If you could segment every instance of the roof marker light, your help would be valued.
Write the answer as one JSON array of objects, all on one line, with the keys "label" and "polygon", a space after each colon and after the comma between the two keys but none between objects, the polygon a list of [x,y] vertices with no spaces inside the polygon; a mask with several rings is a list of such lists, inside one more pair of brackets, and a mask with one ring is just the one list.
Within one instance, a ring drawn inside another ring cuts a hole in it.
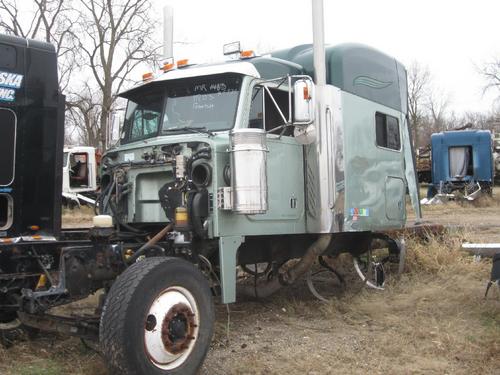
[{"label": "roof marker light", "polygon": [[246,51],[241,51],[240,55],[240,59],[246,59],[250,58],[255,57],[255,54],[253,50],[244,50]]},{"label": "roof marker light", "polygon": [[189,61],[188,59],[181,59],[183,60],[178,60],[177,63],[177,67],[179,68],[186,67],[188,65]]},{"label": "roof marker light", "polygon": [[142,80],[145,82],[150,80],[153,79],[153,73],[151,72],[147,72],[142,75]]},{"label": "roof marker light", "polygon": [[164,73],[171,70],[175,67],[175,64],[173,63],[168,63],[164,64],[164,65],[162,69],[164,72]]}]

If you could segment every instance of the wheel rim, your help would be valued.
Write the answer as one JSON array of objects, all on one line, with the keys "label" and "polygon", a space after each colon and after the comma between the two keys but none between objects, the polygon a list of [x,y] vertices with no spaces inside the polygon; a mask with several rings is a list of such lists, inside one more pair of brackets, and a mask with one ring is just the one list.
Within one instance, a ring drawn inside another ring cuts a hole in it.
[{"label": "wheel rim", "polygon": [[167,370],[176,368],[183,364],[189,356],[193,349],[198,337],[199,325],[199,314],[197,305],[194,297],[187,289],[176,286],[167,288],[157,296],[146,314],[144,325],[144,344],[147,355],[151,362],[157,367],[161,369]]},{"label": "wheel rim", "polygon": [[399,275],[403,272],[406,252],[404,239],[400,241],[394,241],[397,247],[397,251],[389,249],[391,247],[370,250],[364,254],[353,257],[354,267],[357,273],[366,286],[375,289],[384,290],[386,279]]},{"label": "wheel rim", "polygon": [[358,257],[354,257],[353,260],[355,269],[357,273],[361,279],[368,287],[379,290],[384,290],[384,286],[385,282],[380,283],[376,281],[376,276],[373,275],[378,269],[384,272],[382,263],[374,262],[370,260],[364,264]]}]

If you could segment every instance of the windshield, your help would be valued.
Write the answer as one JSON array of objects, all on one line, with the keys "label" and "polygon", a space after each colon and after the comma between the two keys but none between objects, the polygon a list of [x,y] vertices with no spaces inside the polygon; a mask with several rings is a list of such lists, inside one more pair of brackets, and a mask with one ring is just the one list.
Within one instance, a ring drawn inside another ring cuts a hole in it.
[{"label": "windshield", "polygon": [[223,74],[203,77],[187,78],[169,81],[162,81],[154,82],[154,86],[148,86],[129,94],[127,108],[124,123],[123,143],[131,142],[142,139],[153,137],[161,134],[221,131],[231,129],[234,124],[242,79],[241,75],[229,74]]},{"label": "windshield", "polygon": [[163,133],[174,131],[185,131],[187,127],[194,129],[203,129],[207,131],[217,131],[231,129],[234,124],[238,99],[241,85],[241,76],[232,76],[224,75],[222,76],[210,76],[203,79],[199,78],[179,81],[167,89],[164,107],[162,130]]}]

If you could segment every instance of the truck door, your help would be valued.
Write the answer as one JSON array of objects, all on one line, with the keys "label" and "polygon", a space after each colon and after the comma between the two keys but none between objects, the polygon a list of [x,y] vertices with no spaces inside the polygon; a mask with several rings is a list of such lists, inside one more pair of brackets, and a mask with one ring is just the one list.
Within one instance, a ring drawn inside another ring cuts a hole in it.
[{"label": "truck door", "polygon": [[401,119],[382,112],[376,112],[375,117],[376,142],[378,158],[384,164],[386,169],[385,186],[385,204],[386,218],[390,221],[402,221],[405,217],[405,193],[406,187],[403,174],[404,168],[402,160],[401,147],[401,138],[400,125]]},{"label": "truck door", "polygon": [[[268,133],[267,140],[269,151],[267,162],[269,212],[263,215],[257,215],[251,220],[263,220],[286,221],[293,225],[296,231],[300,231],[299,227],[303,224],[304,208],[304,200],[303,187],[304,183],[303,166],[303,147],[293,138],[293,127],[283,127],[289,114],[289,100],[288,91],[270,88],[269,93],[261,86],[256,86],[253,92],[248,127],[265,129]],[[298,228],[296,221],[302,220]]]}]

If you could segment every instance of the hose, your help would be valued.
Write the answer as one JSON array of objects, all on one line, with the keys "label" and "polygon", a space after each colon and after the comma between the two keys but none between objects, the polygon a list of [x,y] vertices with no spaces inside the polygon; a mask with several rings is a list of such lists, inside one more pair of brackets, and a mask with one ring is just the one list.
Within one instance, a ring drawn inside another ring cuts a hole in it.
[{"label": "hose", "polygon": [[193,163],[198,160],[201,159],[211,160],[211,152],[210,148],[203,148],[190,157],[187,163],[186,169],[188,172],[189,179],[191,179],[192,167]]},{"label": "hose", "polygon": [[119,215],[116,214],[115,208],[112,203],[113,202],[109,201],[109,206],[112,212],[113,216],[117,222],[119,226],[121,226],[128,230],[137,234],[138,235],[145,235],[148,234],[127,224],[120,221],[122,220],[119,219]]},{"label": "hose", "polygon": [[110,202],[111,194],[116,182],[117,181],[113,180],[112,183],[109,184],[105,191],[101,194],[102,196],[102,208],[101,212],[104,213],[105,213],[109,202]]},{"label": "hose", "polygon": [[152,249],[160,251],[164,256],[166,252],[164,248],[158,245],[149,245],[143,249],[143,247],[141,247],[142,251],[139,255],[135,255],[138,254],[139,250],[135,253],[133,255],[131,258],[127,259],[124,252],[122,252],[122,261],[126,264],[130,264],[136,261],[140,256],[144,255],[147,251]]},{"label": "hose", "polygon": [[137,250],[127,262],[129,263],[133,263],[141,256],[145,253],[145,251],[154,246],[163,238],[165,237],[167,233],[173,230],[173,224],[170,223],[153,237],[146,243]]},{"label": "hose", "polygon": [[100,208],[102,213],[105,213],[106,207],[107,204],[104,204],[104,200],[108,194],[108,192],[112,189],[114,182],[114,180],[112,183],[108,184],[104,190],[99,194],[96,200],[97,203],[94,208],[96,215],[99,213],[97,212],[98,208]]},{"label": "hose", "polygon": [[202,193],[198,192],[194,196],[191,203],[192,219],[193,228],[195,232],[199,237],[204,238],[206,235],[206,231],[203,226],[201,213],[200,212],[201,205],[200,201],[203,197]]}]

